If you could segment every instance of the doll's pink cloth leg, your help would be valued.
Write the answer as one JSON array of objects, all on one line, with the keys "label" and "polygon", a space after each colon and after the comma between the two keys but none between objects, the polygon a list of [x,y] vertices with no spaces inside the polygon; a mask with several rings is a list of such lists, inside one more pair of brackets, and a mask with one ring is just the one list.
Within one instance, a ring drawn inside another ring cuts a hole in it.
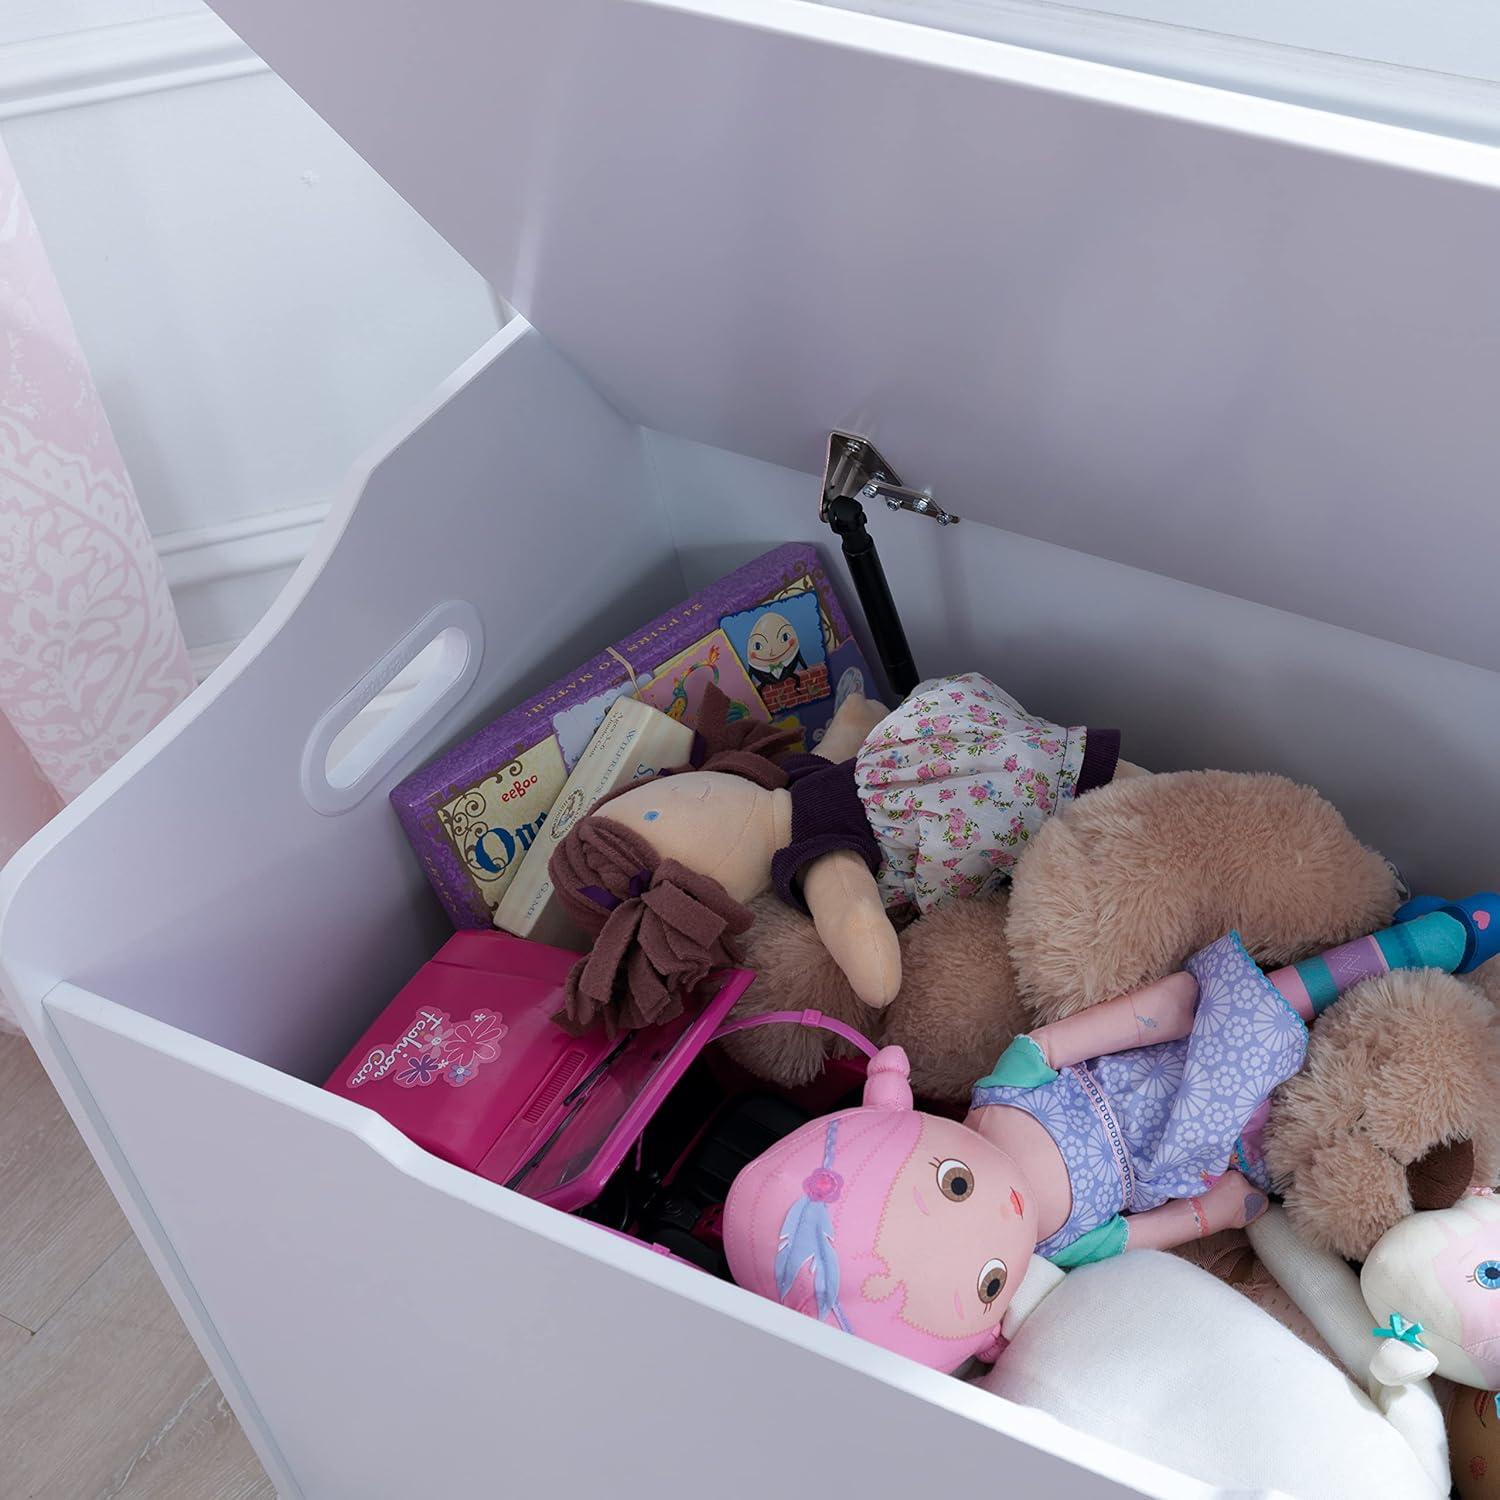
[{"label": "doll's pink cloth leg", "polygon": [[1190,1033],[1199,995],[1198,984],[1191,974],[1181,970],[1141,989],[1040,1028],[1029,1035],[1040,1046],[1048,1064],[1056,1069],[1130,1049],[1178,1040]]}]

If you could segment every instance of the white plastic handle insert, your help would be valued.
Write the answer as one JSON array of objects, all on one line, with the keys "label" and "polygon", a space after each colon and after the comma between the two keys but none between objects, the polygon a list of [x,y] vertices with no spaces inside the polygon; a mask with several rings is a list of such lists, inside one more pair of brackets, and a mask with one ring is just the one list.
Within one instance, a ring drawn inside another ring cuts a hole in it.
[{"label": "white plastic handle insert", "polygon": [[466,601],[449,601],[435,607],[320,718],[307,741],[302,760],[301,781],[306,801],[318,812],[332,817],[356,805],[463,699],[476,677],[483,657],[484,630],[478,610]]}]

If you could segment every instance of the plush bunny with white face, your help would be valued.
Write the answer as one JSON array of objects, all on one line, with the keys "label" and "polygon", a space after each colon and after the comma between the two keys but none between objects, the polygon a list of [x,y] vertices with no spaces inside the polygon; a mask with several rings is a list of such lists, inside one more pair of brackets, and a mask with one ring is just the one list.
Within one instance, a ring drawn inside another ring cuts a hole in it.
[{"label": "plush bunny with white face", "polygon": [[1500,1196],[1472,1193],[1450,1208],[1418,1213],[1398,1223],[1383,1236],[1367,1258],[1360,1278],[1361,1290],[1376,1321],[1374,1335],[1381,1345],[1371,1361],[1371,1375],[1385,1385],[1398,1385],[1437,1373],[1462,1384],[1490,1391],[1500,1385]]}]

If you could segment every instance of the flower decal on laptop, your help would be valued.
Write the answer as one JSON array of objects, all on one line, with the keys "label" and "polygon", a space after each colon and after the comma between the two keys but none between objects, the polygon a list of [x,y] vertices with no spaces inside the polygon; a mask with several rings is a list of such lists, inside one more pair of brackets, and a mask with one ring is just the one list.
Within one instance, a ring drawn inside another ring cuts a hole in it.
[{"label": "flower decal on laptop", "polygon": [[500,1043],[510,1030],[499,1013],[484,1008],[473,1011],[467,1021],[453,1022],[448,1013],[426,1006],[419,1009],[408,1028],[392,1043],[373,1046],[346,1080],[351,1089],[388,1078],[402,1089],[425,1087],[440,1079],[451,1087],[461,1087],[473,1079],[483,1065],[494,1062],[500,1055]]},{"label": "flower decal on laptop", "polygon": [[465,1083],[481,1064],[492,1062],[500,1055],[500,1041],[508,1034],[508,1028],[497,1013],[481,1009],[473,1012],[469,1021],[455,1024],[445,1035],[442,1048],[443,1060],[449,1067],[465,1070],[465,1076],[457,1081]]},{"label": "flower decal on laptop", "polygon": [[441,1066],[441,1059],[432,1053],[425,1053],[419,1056],[411,1058],[407,1063],[395,1076],[395,1082],[402,1087],[424,1087],[430,1084],[438,1077]]}]

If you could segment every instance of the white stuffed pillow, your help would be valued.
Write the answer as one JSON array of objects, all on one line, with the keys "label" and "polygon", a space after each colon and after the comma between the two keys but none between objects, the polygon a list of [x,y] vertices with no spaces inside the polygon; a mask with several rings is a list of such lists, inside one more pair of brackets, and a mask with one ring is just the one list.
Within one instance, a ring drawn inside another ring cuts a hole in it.
[{"label": "white stuffed pillow", "polygon": [[1275,1490],[1307,1500],[1435,1500],[1448,1494],[1440,1417],[1436,1419],[1437,1449],[1419,1458],[1407,1441],[1341,1371],[1246,1299],[1204,1271],[1168,1254],[1142,1250],[1072,1271],[1020,1327],[1011,1345],[977,1382],[997,1395],[1044,1411],[1071,1426],[1217,1486],[1239,1491]]}]

